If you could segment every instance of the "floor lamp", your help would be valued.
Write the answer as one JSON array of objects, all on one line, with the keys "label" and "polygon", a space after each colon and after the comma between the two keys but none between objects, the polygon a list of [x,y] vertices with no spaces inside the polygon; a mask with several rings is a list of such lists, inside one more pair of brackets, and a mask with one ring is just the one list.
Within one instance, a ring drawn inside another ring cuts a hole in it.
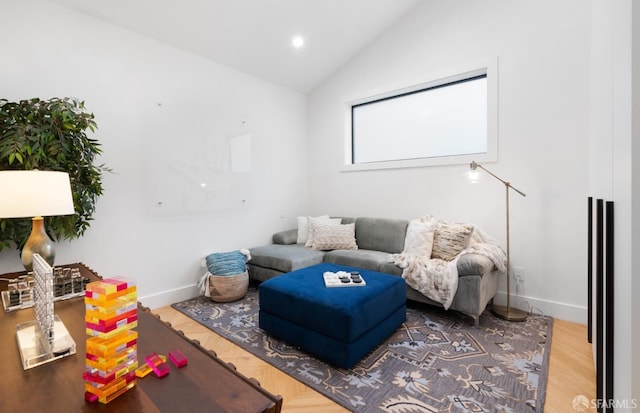
[{"label": "floor lamp", "polygon": [[511,307],[510,298],[510,235],[509,212],[509,195],[510,189],[513,190],[525,198],[526,194],[511,185],[510,182],[504,180],[494,174],[479,164],[474,161],[470,165],[470,172],[475,172],[469,176],[472,181],[476,181],[478,177],[477,170],[480,169],[484,171],[505,185],[506,201],[506,265],[507,287],[507,306],[502,306],[492,305],[492,312],[500,318],[510,321],[525,321],[527,317],[527,313],[521,310]]}]

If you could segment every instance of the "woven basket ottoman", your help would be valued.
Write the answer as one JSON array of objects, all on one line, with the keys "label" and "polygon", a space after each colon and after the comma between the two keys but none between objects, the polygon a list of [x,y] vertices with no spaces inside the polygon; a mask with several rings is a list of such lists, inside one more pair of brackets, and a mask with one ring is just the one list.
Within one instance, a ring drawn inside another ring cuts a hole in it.
[{"label": "woven basket ottoman", "polygon": [[[400,277],[367,270],[327,263],[323,263],[284,274],[265,281],[259,287],[259,325],[264,331],[321,359],[338,367],[349,369],[397,329],[406,319],[406,288],[404,280]],[[340,287],[325,287],[323,273],[327,271],[358,271],[366,282],[366,286]]]}]

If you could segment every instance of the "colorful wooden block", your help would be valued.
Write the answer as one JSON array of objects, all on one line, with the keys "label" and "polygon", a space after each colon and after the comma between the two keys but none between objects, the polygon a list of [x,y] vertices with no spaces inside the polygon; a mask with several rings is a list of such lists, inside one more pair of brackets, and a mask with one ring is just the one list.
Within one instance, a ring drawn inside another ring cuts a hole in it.
[{"label": "colorful wooden block", "polygon": [[153,370],[157,377],[161,378],[169,374],[169,367],[166,362],[161,359],[160,356],[155,353],[151,353],[151,354],[145,357],[146,364],[148,364]]},{"label": "colorful wooden block", "polygon": [[113,278],[87,284],[85,295],[85,330],[88,337],[86,342],[85,370],[82,375],[85,385],[85,399],[90,402],[97,401],[104,403],[108,403],[136,385],[135,380],[137,376],[139,366],[137,356],[137,332],[131,330],[137,326],[137,290],[135,285],[129,281],[121,278]]},{"label": "colorful wooden block", "polygon": [[174,349],[167,354],[169,358],[176,367],[180,368],[186,365],[187,365],[188,361],[185,355],[178,349]]}]

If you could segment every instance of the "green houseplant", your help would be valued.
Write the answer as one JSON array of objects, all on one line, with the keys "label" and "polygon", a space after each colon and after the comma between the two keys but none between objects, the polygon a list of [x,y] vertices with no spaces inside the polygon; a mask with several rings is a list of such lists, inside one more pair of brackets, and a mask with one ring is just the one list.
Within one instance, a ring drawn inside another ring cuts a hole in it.
[{"label": "green houseplant", "polygon": [[[103,165],[94,165],[95,157],[102,153],[99,142],[87,136],[87,131],[95,132],[96,126],[93,113],[87,112],[83,102],[73,98],[54,98],[47,100],[35,98],[16,102],[0,99],[0,170],[27,170],[36,169],[68,172],[70,178],[75,210],[75,215],[48,217],[46,224],[47,233],[53,240],[77,238],[83,234],[89,226],[93,216],[97,199],[103,193],[102,172],[110,170]],[[31,219],[0,219],[0,250],[11,245],[11,240],[19,250],[30,235],[31,228]]]}]

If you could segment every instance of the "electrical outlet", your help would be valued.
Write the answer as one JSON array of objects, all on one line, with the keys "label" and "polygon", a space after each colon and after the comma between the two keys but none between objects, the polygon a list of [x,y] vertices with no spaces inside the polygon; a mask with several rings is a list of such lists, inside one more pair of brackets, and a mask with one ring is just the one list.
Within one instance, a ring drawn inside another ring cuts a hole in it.
[{"label": "electrical outlet", "polygon": [[518,280],[524,280],[525,268],[523,267],[514,267],[514,275],[517,281]]},{"label": "electrical outlet", "polygon": [[525,268],[523,267],[514,267],[514,276],[516,283],[516,291],[518,292],[523,289],[524,289],[524,280]]}]

